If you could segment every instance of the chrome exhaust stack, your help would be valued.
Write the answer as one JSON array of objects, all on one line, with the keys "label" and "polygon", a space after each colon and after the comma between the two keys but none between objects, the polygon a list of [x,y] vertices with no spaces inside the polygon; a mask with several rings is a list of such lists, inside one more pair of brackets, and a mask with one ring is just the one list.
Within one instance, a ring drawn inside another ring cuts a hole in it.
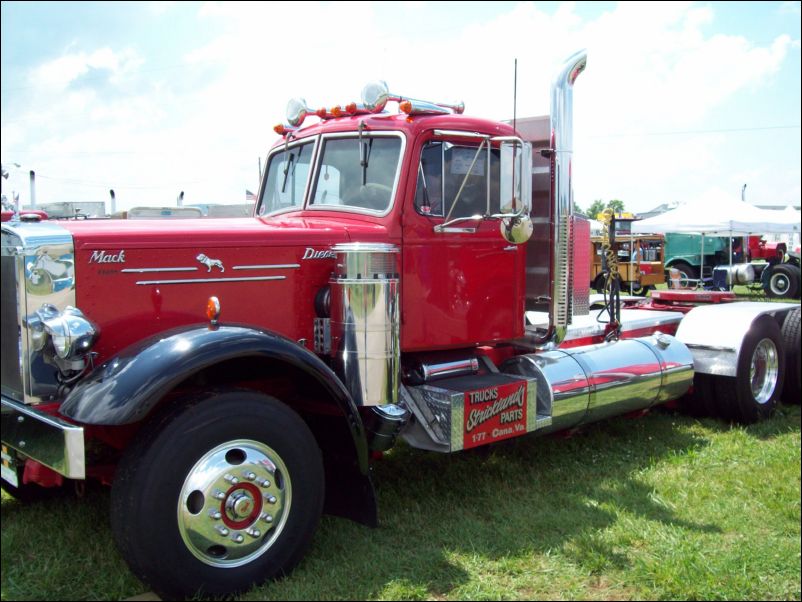
[{"label": "chrome exhaust stack", "polygon": [[536,338],[536,344],[559,345],[563,340],[573,312],[572,243],[571,238],[573,197],[572,182],[573,122],[573,86],[577,78],[586,67],[587,51],[581,50],[567,59],[552,82],[550,118],[550,152],[552,180],[551,191],[553,242],[550,291],[549,327],[544,335]]},{"label": "chrome exhaust stack", "polygon": [[331,280],[331,347],[337,371],[358,406],[381,406],[397,403],[400,359],[399,318],[399,281],[397,265],[398,247],[389,244],[367,243],[345,243],[332,247],[337,256],[336,268]]}]

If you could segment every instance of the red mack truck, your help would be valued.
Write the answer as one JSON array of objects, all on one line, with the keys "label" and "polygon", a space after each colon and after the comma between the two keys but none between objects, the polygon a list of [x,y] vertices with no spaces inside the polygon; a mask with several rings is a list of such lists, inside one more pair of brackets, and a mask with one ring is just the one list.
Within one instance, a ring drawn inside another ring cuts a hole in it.
[{"label": "red mack truck", "polygon": [[[442,105],[393,95],[382,82],[365,87],[361,104],[312,112],[301,100],[288,104],[288,125],[276,127],[282,137],[269,152],[253,218],[166,221],[9,221],[2,224],[2,489],[25,502],[49,489],[93,478],[111,486],[111,529],[132,572],[164,597],[225,596],[290,571],[304,556],[323,511],[371,525],[378,524],[371,459],[401,440],[416,448],[449,454],[531,433],[553,433],[683,398],[686,405],[702,404],[724,419],[751,422],[770,416],[782,393],[799,396],[799,306],[773,303],[739,303],[698,307],[686,313],[610,307],[606,324],[588,310],[590,230],[587,221],[571,214],[572,93],[587,57],[581,51],[564,63],[553,83],[549,130],[544,138],[506,124],[465,116],[461,105]],[[321,120],[303,127],[305,117],[315,114]],[[397,101],[400,113],[385,110]]]}]

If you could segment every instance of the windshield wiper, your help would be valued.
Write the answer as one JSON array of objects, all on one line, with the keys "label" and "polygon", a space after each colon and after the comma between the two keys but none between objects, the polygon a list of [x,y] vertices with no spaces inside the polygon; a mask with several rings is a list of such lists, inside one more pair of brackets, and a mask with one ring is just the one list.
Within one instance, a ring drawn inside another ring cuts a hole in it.
[{"label": "windshield wiper", "polygon": [[291,153],[287,161],[285,168],[283,172],[283,180],[281,190],[283,194],[286,190],[286,186],[290,169],[293,164],[295,159],[295,154]]},{"label": "windshield wiper", "polygon": [[362,120],[359,125],[359,143],[360,165],[362,168],[362,185],[364,186],[366,182],[367,171],[369,163],[369,159],[372,148],[373,138],[369,138],[367,145],[367,151],[363,142],[363,132],[365,128],[364,122]]}]

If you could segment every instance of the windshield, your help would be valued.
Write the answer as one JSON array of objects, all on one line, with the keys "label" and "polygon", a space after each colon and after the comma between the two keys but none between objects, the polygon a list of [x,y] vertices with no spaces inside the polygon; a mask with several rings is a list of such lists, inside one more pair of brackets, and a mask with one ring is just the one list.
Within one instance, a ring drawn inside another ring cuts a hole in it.
[{"label": "windshield", "polygon": [[302,208],[314,145],[313,142],[308,142],[278,151],[271,156],[267,170],[267,177],[260,201],[258,215],[264,215],[277,211],[294,208]]},{"label": "windshield", "polygon": [[401,137],[395,136],[366,136],[359,137],[332,138],[323,140],[322,155],[315,178],[312,199],[310,205],[352,207],[384,213],[389,207],[392,199],[392,193],[398,170],[402,143]]}]

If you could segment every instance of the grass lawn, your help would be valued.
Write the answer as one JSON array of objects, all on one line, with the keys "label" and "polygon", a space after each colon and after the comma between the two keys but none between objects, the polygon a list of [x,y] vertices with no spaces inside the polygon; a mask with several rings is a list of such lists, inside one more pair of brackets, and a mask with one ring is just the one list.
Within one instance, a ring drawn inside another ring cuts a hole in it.
[{"label": "grass lawn", "polygon": [[[409,599],[800,599],[800,407],[785,405],[773,419],[745,429],[713,420],[698,420],[660,410],[640,419],[620,418],[589,427],[569,439],[527,437],[447,457],[399,446],[376,465],[375,476],[380,502],[380,528],[369,529],[341,519],[324,517],[309,554],[292,575],[246,594],[243,600]],[[108,525],[109,492],[99,489],[83,499],[65,499],[24,506],[4,495],[2,502],[2,599],[121,599],[143,593],[147,589],[133,577],[115,549]]]}]

